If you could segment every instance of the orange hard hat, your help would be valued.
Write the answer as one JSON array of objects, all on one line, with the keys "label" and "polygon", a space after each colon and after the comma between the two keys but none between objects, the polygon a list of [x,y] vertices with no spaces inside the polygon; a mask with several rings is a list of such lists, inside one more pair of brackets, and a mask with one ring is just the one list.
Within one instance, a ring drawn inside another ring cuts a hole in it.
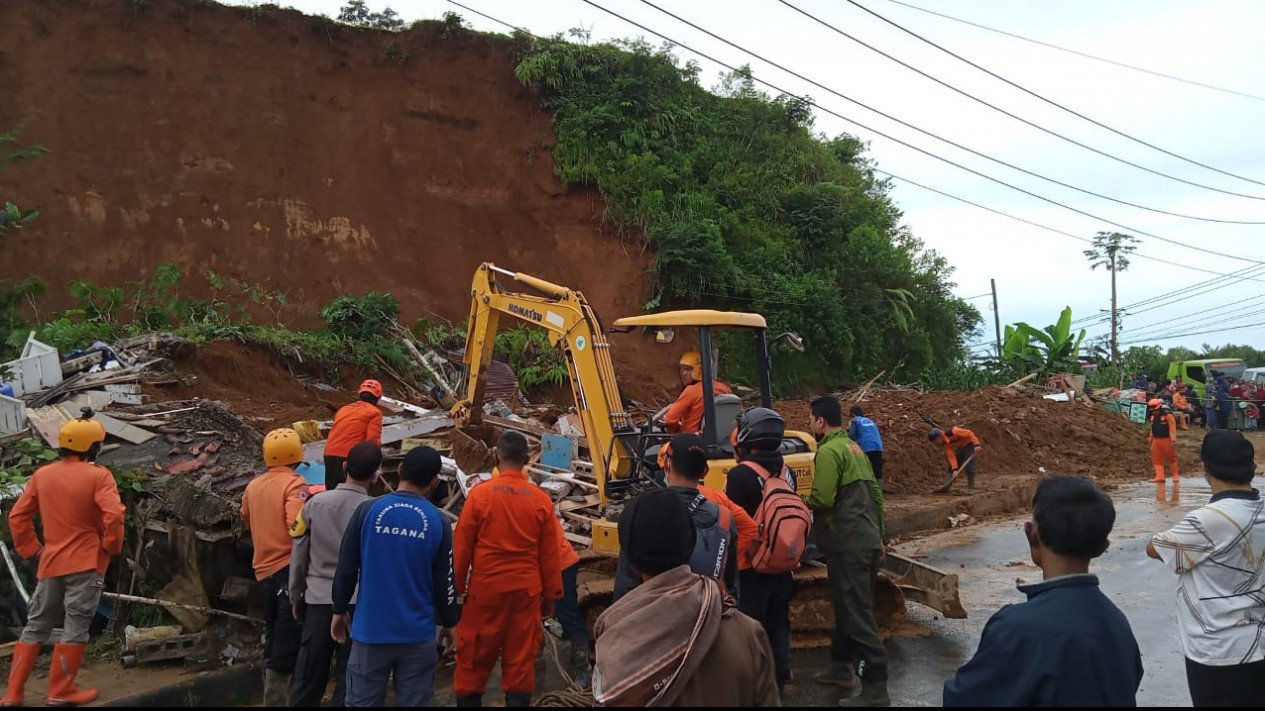
[{"label": "orange hard hat", "polygon": [[1161,407],[1163,403],[1160,399],[1151,399],[1147,402],[1148,408],[1153,409],[1157,409]]},{"label": "orange hard hat", "polygon": [[368,393],[377,398],[381,398],[383,394],[383,389],[381,384],[379,381],[372,379],[367,379],[360,384],[358,391],[358,393]]}]

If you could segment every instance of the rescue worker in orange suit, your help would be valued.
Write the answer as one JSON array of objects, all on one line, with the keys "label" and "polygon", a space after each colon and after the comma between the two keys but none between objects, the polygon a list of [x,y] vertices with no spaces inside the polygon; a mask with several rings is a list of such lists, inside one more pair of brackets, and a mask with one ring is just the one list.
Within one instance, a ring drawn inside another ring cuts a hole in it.
[{"label": "rescue worker in orange suit", "polygon": [[363,441],[370,441],[381,445],[382,422],[383,416],[377,404],[383,394],[382,384],[377,380],[367,379],[360,384],[356,401],[340,408],[335,415],[334,423],[325,442],[324,453],[326,490],[332,491],[345,481],[345,461],[352,447]]},{"label": "rescue worker in orange suit", "polygon": [[[683,389],[677,399],[669,408],[663,418],[664,430],[670,433],[701,433],[703,425],[704,404],[702,378],[702,357],[698,351],[690,351],[683,354],[679,363],[679,372]],[[713,380],[713,395],[731,394],[732,390],[728,385],[718,380]]]},{"label": "rescue worker in orange suit", "polygon": [[[66,422],[59,431],[60,461],[37,468],[8,517],[15,549],[24,558],[39,557],[38,583],[29,602],[28,621],[13,649],[7,689],[0,706],[22,706],[26,682],[33,669],[42,644],[48,640],[55,625],[62,625],[62,633],[54,649],[49,671],[48,706],[80,705],[98,699],[97,689],[78,689],[74,682],[83,659],[90,625],[101,597],[104,576],[110,557],[122,551],[124,532],[124,509],[111,471],[94,463],[107,432],[86,407],[83,418]],[[33,518],[38,511],[42,522],[43,541],[37,536]]]},{"label": "rescue worker in orange suit", "polygon": [[552,616],[555,601],[563,596],[560,531],[552,500],[523,474],[529,456],[528,443],[520,432],[503,432],[494,450],[499,476],[471,489],[454,530],[454,563],[458,598],[464,600],[457,632],[456,668],[452,685],[458,706],[480,707],[490,673],[500,658],[506,707],[528,706],[535,687],[535,661],[542,644],[542,619]]},{"label": "rescue worker in orange suit", "polygon": [[250,532],[253,545],[253,567],[265,599],[264,706],[287,706],[290,677],[295,667],[301,642],[302,628],[293,615],[288,589],[292,542],[290,532],[308,496],[307,483],[291,467],[303,460],[303,446],[299,435],[294,429],[282,428],[270,432],[263,441],[263,458],[269,470],[250,481],[242,495],[241,512],[243,522]]},{"label": "rescue worker in orange suit", "polygon": [[1159,399],[1153,399],[1148,402],[1148,420],[1150,424],[1150,444],[1155,476],[1150,482],[1165,482],[1165,464],[1171,465],[1173,482],[1180,482],[1176,456],[1177,426],[1173,414],[1165,409]]},{"label": "rescue worker in orange suit", "polygon": [[1178,422],[1180,429],[1187,430],[1191,417],[1192,409],[1186,395],[1182,389],[1178,388],[1173,391],[1172,396],[1172,411],[1175,418]]},{"label": "rescue worker in orange suit", "polygon": [[953,474],[964,465],[968,484],[968,493],[975,494],[975,478],[978,454],[982,447],[980,440],[971,430],[960,426],[950,426],[943,430],[936,428],[929,430],[928,439],[943,446],[949,466],[944,483],[938,491],[947,491],[952,482]]}]

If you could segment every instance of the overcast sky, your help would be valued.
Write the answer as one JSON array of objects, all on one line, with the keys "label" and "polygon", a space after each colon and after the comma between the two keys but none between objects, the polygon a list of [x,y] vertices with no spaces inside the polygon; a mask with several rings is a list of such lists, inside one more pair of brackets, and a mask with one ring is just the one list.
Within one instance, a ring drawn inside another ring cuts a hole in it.
[{"label": "overcast sky", "polygon": [[[961,62],[844,0],[787,0],[859,39],[965,92],[1105,153],[1190,182],[1256,198],[1231,195],[1148,173],[1041,132],[945,88],[821,25],[776,0],[651,0],[658,6],[839,93],[934,134],[1038,174],[1122,201],[1195,217],[1265,222],[1265,101],[1185,84],[1061,52],[928,14],[888,0],[857,0],[858,4],[1033,92],[1135,138],[1241,178],[1225,175],[1157,151],[1068,114]],[[1205,271],[1139,259],[1119,278],[1120,304],[1126,306],[1211,279],[1210,284],[1171,298],[1138,306],[1125,319],[1120,341],[1191,346],[1231,342],[1265,346],[1265,225],[1221,224],[1159,214],[1084,194],[991,162],[894,122],[794,77],[681,23],[639,0],[592,0],[636,22],[732,65],[750,64],[757,77],[870,127],[866,130],[818,109],[816,129],[828,135],[849,132],[870,143],[870,155],[884,171],[1048,227],[1089,239],[1098,231],[1126,231],[1143,239],[1138,253]],[[909,4],[1030,38],[1182,78],[1265,98],[1264,2],[1253,0],[1114,0],[1109,3],[1093,0],[907,0]],[[1039,327],[1052,323],[1065,305],[1079,318],[1095,316],[1110,303],[1109,278],[1102,270],[1091,272],[1082,253],[1088,244],[897,181],[893,196],[914,233],[956,267],[957,293],[982,309],[992,343],[991,302],[982,296],[996,278],[1002,324],[1023,320]],[[643,36],[658,45],[660,38],[578,0],[460,0],[464,5],[537,34],[552,34],[582,25],[595,40]],[[505,27],[441,0],[396,0],[389,5],[406,20],[433,19],[456,10],[477,29],[505,32]],[[879,136],[877,130],[1012,185],[1096,216],[1091,218],[1012,190]],[[281,0],[307,13],[336,16],[344,0]],[[720,67],[702,58],[705,86],[714,86]],[[1106,319],[1088,323],[1090,338],[1107,330]],[[1243,270],[1257,280],[1216,276]],[[1142,231],[1188,245],[1193,249],[1138,234]],[[369,0],[371,10],[381,10],[387,3]]]}]

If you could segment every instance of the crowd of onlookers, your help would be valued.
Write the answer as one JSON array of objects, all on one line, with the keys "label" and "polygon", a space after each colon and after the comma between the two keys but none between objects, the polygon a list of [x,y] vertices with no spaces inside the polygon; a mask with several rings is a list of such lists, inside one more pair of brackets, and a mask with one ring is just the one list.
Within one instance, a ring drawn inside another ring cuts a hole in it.
[{"label": "crowd of onlookers", "polygon": [[1210,429],[1231,429],[1253,431],[1259,430],[1261,413],[1265,410],[1265,382],[1254,382],[1242,379],[1232,379],[1214,370],[1211,379],[1205,386],[1201,397],[1192,383],[1184,382],[1182,378],[1153,380],[1144,374],[1134,374],[1130,380],[1137,402],[1147,402],[1158,397],[1178,418],[1182,425],[1197,424]]}]

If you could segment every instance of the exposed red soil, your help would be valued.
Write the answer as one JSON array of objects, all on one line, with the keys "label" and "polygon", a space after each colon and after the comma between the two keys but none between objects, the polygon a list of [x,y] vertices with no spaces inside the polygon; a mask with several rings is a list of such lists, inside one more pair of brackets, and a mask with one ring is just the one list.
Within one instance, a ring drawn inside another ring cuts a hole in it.
[{"label": "exposed red soil", "polygon": [[[55,0],[0,3],[0,129],[30,119],[22,141],[45,144],[54,152],[0,174],[0,193],[26,208],[39,208],[40,219],[6,238],[0,278],[44,277],[52,286],[43,310],[70,305],[62,284],[77,278],[108,286],[149,278],[163,262],[182,267],[182,295],[207,299],[206,269],[289,295],[286,318],[299,327],[317,325],[319,308],[341,294],[387,291],[398,297],[406,324],[421,316],[459,321],[469,313],[471,276],[485,260],[581,290],[608,324],[619,316],[640,313],[647,294],[650,259],[637,235],[620,238],[602,231],[603,202],[594,191],[566,191],[553,174],[551,117],[513,75],[516,58],[510,42],[459,32],[444,38],[438,22],[397,33],[355,29],[273,6],[246,8],[173,0]],[[622,336],[613,353],[630,395],[662,399],[674,381],[677,350]]]},{"label": "exposed red soil", "polygon": [[[992,387],[974,392],[919,393],[915,391],[874,391],[861,404],[866,415],[879,423],[884,439],[884,485],[895,494],[926,494],[942,483],[948,463],[942,448],[927,441],[928,424],[920,418],[926,412],[941,426],[958,425],[974,431],[983,444],[978,464],[977,487],[986,488],[1000,475],[1080,474],[1111,481],[1152,477],[1148,432],[1122,415],[1097,407],[1049,401],[1014,389]],[[805,401],[784,401],[775,404],[791,427],[807,428],[809,408]],[[1179,467],[1192,474],[1201,470],[1192,448],[1180,447]],[[1201,437],[1202,431],[1179,432],[1179,439]],[[965,490],[964,475],[955,486]],[[845,416],[852,402],[844,400]]]},{"label": "exposed red soil", "polygon": [[[363,375],[348,369],[342,380],[327,381],[322,372],[304,372],[292,373],[279,357],[263,348],[248,346],[233,342],[212,342],[196,348],[191,347],[172,354],[177,372],[186,381],[175,385],[146,386],[144,393],[157,401],[199,398],[223,401],[230,411],[257,429],[264,431],[309,419],[331,419],[336,408],[354,400],[354,389]],[[320,381],[341,389],[336,392],[313,387]]]}]

